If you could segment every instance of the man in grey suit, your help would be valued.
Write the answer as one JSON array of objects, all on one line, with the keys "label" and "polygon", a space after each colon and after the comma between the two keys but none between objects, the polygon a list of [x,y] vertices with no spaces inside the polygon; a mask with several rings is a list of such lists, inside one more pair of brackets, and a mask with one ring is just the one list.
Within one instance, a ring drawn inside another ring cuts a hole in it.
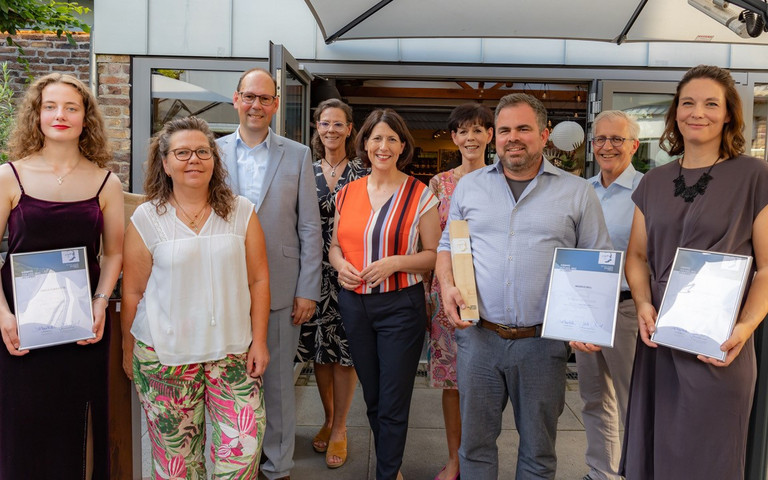
[{"label": "man in grey suit", "polygon": [[261,471],[269,480],[290,479],[294,451],[296,418],[293,378],[293,364],[299,340],[300,325],[310,319],[320,298],[322,239],[316,187],[309,148],[274,133],[269,127],[272,117],[279,107],[274,78],[264,69],[251,69],[242,75],[233,98],[234,107],[238,112],[240,123],[237,131],[217,141],[229,174],[229,183],[236,194],[244,195],[253,202],[265,235],[269,267],[271,298],[268,337],[268,344],[271,360],[263,376],[263,387],[267,422],[263,445],[263,454],[267,459]]}]

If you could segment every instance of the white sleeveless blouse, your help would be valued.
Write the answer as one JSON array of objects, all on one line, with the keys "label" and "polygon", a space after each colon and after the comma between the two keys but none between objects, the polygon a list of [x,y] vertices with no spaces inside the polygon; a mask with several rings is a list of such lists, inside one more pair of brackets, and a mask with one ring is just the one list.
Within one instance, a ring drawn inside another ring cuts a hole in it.
[{"label": "white sleeveless blouse", "polygon": [[175,208],[167,202],[167,212],[158,216],[153,202],[142,203],[130,218],[152,256],[152,268],[143,297],[139,303],[131,332],[136,339],[154,348],[161,364],[173,366],[219,360],[230,354],[240,354],[247,351],[252,341],[250,314],[250,299],[245,256],[245,234],[254,206],[247,198],[238,195],[229,222],[212,212],[198,235],[177,218]]}]

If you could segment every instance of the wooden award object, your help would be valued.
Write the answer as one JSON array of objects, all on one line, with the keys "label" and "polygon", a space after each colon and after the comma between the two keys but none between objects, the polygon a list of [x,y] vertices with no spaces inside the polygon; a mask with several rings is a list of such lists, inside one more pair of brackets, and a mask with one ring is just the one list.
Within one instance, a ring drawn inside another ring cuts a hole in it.
[{"label": "wooden award object", "polygon": [[479,321],[479,315],[478,302],[468,223],[463,220],[452,220],[449,225],[449,230],[451,246],[451,254],[453,271],[454,283],[459,290],[466,304],[466,308],[460,310],[460,315],[462,320],[475,323]]}]

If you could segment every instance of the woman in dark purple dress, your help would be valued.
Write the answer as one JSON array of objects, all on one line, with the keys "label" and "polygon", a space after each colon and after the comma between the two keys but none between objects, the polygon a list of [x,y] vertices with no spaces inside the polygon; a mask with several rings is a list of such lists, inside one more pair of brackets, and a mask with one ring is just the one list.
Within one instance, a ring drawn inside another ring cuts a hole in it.
[{"label": "woman in dark purple dress", "polygon": [[2,266],[2,286],[4,295],[0,297],[0,328],[3,344],[0,348],[0,480],[39,479],[109,479],[107,440],[107,377],[109,324],[106,314],[107,302],[121,270],[123,231],[124,227],[122,187],[117,177],[104,169],[110,157],[102,118],[95,100],[89,89],[73,76],[50,74],[35,81],[29,88],[19,110],[10,144],[11,163],[0,166],[0,232],[9,229],[9,254],[85,246],[91,285],[94,339],[33,350],[19,350],[9,261]]},{"label": "woman in dark purple dress", "polygon": [[[753,333],[768,312],[768,163],[742,154],[745,148],[741,102],[729,72],[714,66],[698,66],[688,71],[681,81],[666,118],[666,128],[662,138],[665,149],[678,160],[647,172],[632,197],[636,204],[626,263],[626,274],[638,312],[639,334],[629,399],[622,466],[626,480],[743,479],[748,425],[756,377],[756,365]],[[677,247],[754,256],[754,277],[747,287],[745,299],[731,335],[720,347],[727,354],[723,361],[668,348],[650,341]]]}]

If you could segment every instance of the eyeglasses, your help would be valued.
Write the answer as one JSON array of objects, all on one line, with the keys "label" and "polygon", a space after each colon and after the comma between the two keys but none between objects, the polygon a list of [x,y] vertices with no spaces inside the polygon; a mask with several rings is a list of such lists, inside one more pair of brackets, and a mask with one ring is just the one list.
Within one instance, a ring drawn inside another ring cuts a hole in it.
[{"label": "eyeglasses", "polygon": [[605,145],[606,141],[610,141],[611,145],[614,147],[620,147],[626,141],[632,139],[621,137],[616,136],[610,137],[603,136],[593,137],[592,142],[594,146],[601,147]]},{"label": "eyeglasses", "polygon": [[332,128],[338,131],[344,130],[349,124],[348,122],[336,122],[320,121],[316,123],[319,130],[328,130]]},{"label": "eyeglasses", "polygon": [[249,105],[253,104],[257,99],[262,106],[268,106],[272,105],[277,97],[273,95],[265,94],[257,94],[246,92],[238,92],[243,103]]},{"label": "eyeglasses", "polygon": [[199,148],[197,149],[181,148],[170,150],[178,161],[187,161],[191,159],[193,153],[201,160],[207,160],[211,158],[213,154],[212,148]]}]

